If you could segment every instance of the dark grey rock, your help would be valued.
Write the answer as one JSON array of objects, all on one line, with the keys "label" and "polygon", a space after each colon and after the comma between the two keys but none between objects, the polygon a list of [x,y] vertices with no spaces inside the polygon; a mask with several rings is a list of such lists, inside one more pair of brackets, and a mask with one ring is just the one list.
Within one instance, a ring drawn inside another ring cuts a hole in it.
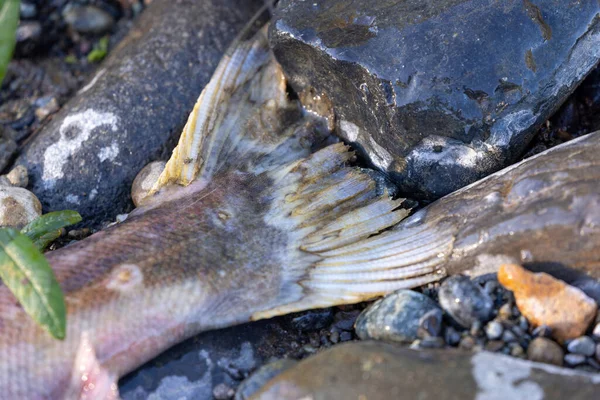
[{"label": "dark grey rock", "polygon": [[419,327],[417,333],[417,337],[424,339],[430,337],[437,337],[441,334],[443,314],[442,309],[436,308],[429,311],[420,318],[419,323]]},{"label": "dark grey rock", "polygon": [[562,366],[563,362],[564,352],[561,346],[554,341],[543,337],[538,337],[531,341],[527,350],[527,356],[529,360]]},{"label": "dark grey rock", "polygon": [[494,320],[490,322],[486,325],[485,330],[486,335],[489,340],[496,340],[501,338],[504,331],[503,325],[499,322]]},{"label": "dark grey rock", "polygon": [[297,91],[309,89],[329,99],[335,109],[338,130],[342,137],[362,148],[374,165],[390,174],[397,182],[402,192],[436,198],[460,188],[516,160],[537,129],[559,106],[600,60],[600,3],[591,1],[572,3],[550,0],[501,2],[490,0],[412,0],[403,2],[326,0],[318,2],[281,0],[270,33],[275,53]]},{"label": "dark grey rock", "polygon": [[8,165],[16,151],[18,146],[16,142],[11,138],[2,135],[0,138],[0,171],[4,170],[4,168]]},{"label": "dark grey rock", "polygon": [[340,333],[340,342],[346,342],[352,340],[352,335],[350,332],[346,331]]},{"label": "dark grey rock", "polygon": [[25,1],[21,1],[20,6],[20,15],[21,19],[31,19],[36,17],[37,13],[37,8],[36,4],[31,2]]},{"label": "dark grey rock", "polygon": [[351,310],[349,311],[339,311],[335,314],[334,319],[334,327],[340,330],[347,331],[352,331],[356,320],[360,313],[360,310]]},{"label": "dark grey rock", "polygon": [[440,305],[457,323],[466,328],[470,327],[475,321],[487,322],[492,317],[493,309],[493,302],[489,295],[479,286],[474,283],[466,276],[457,275],[446,279],[441,285],[438,293]]},{"label": "dark grey rock", "polygon": [[441,348],[445,347],[446,344],[443,338],[439,337],[440,336],[436,337],[429,336],[422,339],[419,344],[419,348]]},{"label": "dark grey rock", "polygon": [[517,335],[510,330],[507,329],[506,331],[505,329],[502,335],[502,340],[507,343],[516,342],[518,339]]},{"label": "dark grey rock", "polygon": [[[288,321],[284,318],[275,318],[267,321],[259,321],[225,329],[202,333],[173,347],[119,381],[119,391],[123,400],[160,399],[213,400],[213,389],[220,384],[224,384],[234,389],[258,366],[275,357],[293,352],[303,337],[287,329]],[[237,370],[237,377],[232,376],[232,370]]]},{"label": "dark grey rock", "polygon": [[132,207],[129,194],[132,182],[138,172],[149,162],[168,157],[196,100],[230,42],[263,3],[259,0],[239,2],[233,0],[183,1],[154,0],[139,18],[127,37],[108,57],[92,78],[31,141],[17,162],[28,168],[33,192],[40,198],[45,212],[64,209],[74,209],[80,212],[88,226],[99,227],[103,221],[112,221],[116,215],[129,211]]},{"label": "dark grey rock", "polygon": [[444,338],[447,344],[451,346],[455,346],[459,344],[461,337],[460,333],[454,328],[449,326],[447,326],[444,332]]},{"label": "dark grey rock", "polygon": [[36,51],[41,41],[42,27],[39,21],[21,21],[16,31],[16,38],[15,51],[18,56],[30,56]]},{"label": "dark grey rock", "polygon": [[411,290],[400,290],[389,295],[384,298],[377,301],[361,313],[355,324],[356,333],[362,340],[373,339],[396,342],[405,342],[409,343],[416,339],[420,320],[424,315],[430,311],[438,308],[437,304],[425,295]]},{"label": "dark grey rock", "polygon": [[574,339],[567,344],[567,349],[570,353],[581,354],[586,356],[590,356],[594,355],[596,349],[596,345],[590,337],[586,336],[582,336]]},{"label": "dark grey rock", "polygon": [[298,330],[302,332],[317,330],[327,327],[333,320],[334,315],[332,309],[323,309],[321,310],[314,310],[307,312],[292,319],[291,324],[293,328]]},{"label": "dark grey rock", "polygon": [[355,342],[337,346],[306,359],[274,378],[254,396],[255,400],[308,399],[356,399],[359,394],[370,400],[409,399],[443,399],[447,400],[492,399],[529,400],[535,399],[556,400],[562,399],[579,400],[596,398],[600,385],[597,375],[519,359],[489,352],[470,353],[448,350],[413,350],[378,342]]},{"label": "dark grey rock", "polygon": [[247,400],[260,389],[269,381],[282,372],[297,364],[297,361],[289,359],[279,359],[262,366],[249,377],[241,383],[236,392],[234,399],[237,400]]},{"label": "dark grey rock", "polygon": [[63,13],[63,17],[65,21],[71,28],[80,33],[89,34],[100,34],[108,32],[114,26],[115,21],[112,15],[100,8],[93,5],[87,5],[83,6],[75,5],[73,6],[68,6]]}]

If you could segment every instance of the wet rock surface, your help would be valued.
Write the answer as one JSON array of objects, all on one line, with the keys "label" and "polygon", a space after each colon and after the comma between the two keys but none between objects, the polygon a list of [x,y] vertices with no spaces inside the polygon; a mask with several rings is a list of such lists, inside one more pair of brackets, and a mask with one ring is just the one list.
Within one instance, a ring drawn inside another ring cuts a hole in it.
[{"label": "wet rock surface", "polygon": [[258,1],[241,3],[216,1],[196,2],[190,1],[174,2],[157,0],[153,1],[120,47],[114,51],[91,79],[33,139],[17,162],[29,168],[32,191],[38,195],[45,211],[72,209],[79,211],[88,226],[97,226],[132,208],[129,192],[132,182],[138,171],[150,161],[167,157],[197,97],[208,80],[229,43],[262,3]]},{"label": "wet rock surface", "polygon": [[303,361],[296,366],[282,373],[266,385],[253,399],[273,400],[309,398],[316,399],[339,399],[362,398],[372,400],[396,398],[425,399],[479,399],[488,398],[524,400],[539,399],[589,399],[595,396],[600,387],[600,379],[595,375],[565,370],[557,367],[485,352],[471,354],[453,351],[416,351],[376,342],[362,342],[341,345]]},{"label": "wet rock surface", "polygon": [[395,342],[410,342],[417,339],[419,328],[422,327],[421,318],[431,311],[439,308],[431,299],[420,293],[408,290],[401,290],[375,302],[360,315],[356,322],[355,326],[357,335],[363,340],[370,339],[374,339]]},{"label": "wet rock surface", "polygon": [[280,2],[271,31],[271,39],[276,54],[296,91],[311,90],[334,104],[339,134],[362,148],[375,166],[388,172],[397,182],[404,193],[418,194],[427,198],[436,198],[464,186],[517,159],[537,129],[560,105],[600,59],[599,3],[581,2],[574,6],[551,0],[503,3],[488,0],[405,2],[372,1],[368,2],[329,0],[316,3],[285,0]]}]

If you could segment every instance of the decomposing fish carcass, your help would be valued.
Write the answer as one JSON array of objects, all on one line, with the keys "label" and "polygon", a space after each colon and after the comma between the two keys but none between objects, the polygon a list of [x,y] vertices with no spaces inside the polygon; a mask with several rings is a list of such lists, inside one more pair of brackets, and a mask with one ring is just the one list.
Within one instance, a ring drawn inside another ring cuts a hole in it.
[{"label": "decomposing fish carcass", "polygon": [[[269,49],[265,30],[259,31],[253,39],[239,42],[223,59],[190,116],[179,143],[148,196],[126,221],[47,255],[65,294],[67,310],[67,331],[65,341],[54,340],[25,314],[5,286],[0,286],[0,397],[10,399],[109,399],[118,397],[116,380],[173,345],[199,332],[301,310],[363,301],[400,289],[420,286],[471,268],[478,255],[513,249],[530,252],[533,257],[569,261],[563,253],[575,245],[581,259],[575,266],[594,267],[594,245],[598,243],[598,163],[592,155],[599,146],[599,134],[556,148],[442,199],[403,222],[409,211],[400,208],[402,201],[381,193],[373,176],[351,165],[354,155],[343,143],[325,145],[328,132],[322,121],[301,112],[298,102],[288,97],[285,78]],[[569,233],[577,238],[553,238],[553,234]]]},{"label": "decomposing fish carcass", "polygon": [[[252,40],[242,42],[225,56],[192,112],[177,148],[156,185],[156,192],[124,222],[46,255],[66,296],[67,330],[64,342],[53,339],[27,316],[6,287],[0,285],[0,398],[15,399],[96,399],[117,398],[116,379],[178,342],[201,331],[305,309],[362,301],[397,289],[421,285],[445,276],[438,253],[446,251],[452,240],[446,235],[426,252],[419,252],[422,263],[395,257],[401,250],[394,247],[373,248],[371,236],[399,222],[409,211],[399,208],[402,201],[378,194],[375,179],[357,167],[347,166],[354,156],[342,142],[314,151],[327,134],[318,120],[302,115],[298,102],[288,98],[285,78],[270,52],[264,29]],[[410,241],[401,234],[392,238],[395,243]]]}]

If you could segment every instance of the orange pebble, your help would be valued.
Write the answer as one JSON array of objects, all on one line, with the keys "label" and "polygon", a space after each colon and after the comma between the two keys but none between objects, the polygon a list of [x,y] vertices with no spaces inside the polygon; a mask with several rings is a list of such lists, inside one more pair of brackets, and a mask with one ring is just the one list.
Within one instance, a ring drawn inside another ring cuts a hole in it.
[{"label": "orange pebble", "polygon": [[535,326],[545,325],[551,328],[553,337],[561,342],[578,337],[584,334],[596,315],[598,306],[596,302],[579,289],[569,285],[545,273],[533,273],[518,265],[512,264],[503,264],[498,271],[498,280],[506,288],[514,293],[517,306],[522,314]]}]

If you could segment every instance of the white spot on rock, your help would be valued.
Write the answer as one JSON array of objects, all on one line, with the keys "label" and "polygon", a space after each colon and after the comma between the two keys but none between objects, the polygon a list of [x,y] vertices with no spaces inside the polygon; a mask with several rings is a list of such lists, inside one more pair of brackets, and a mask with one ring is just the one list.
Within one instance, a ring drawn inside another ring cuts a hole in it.
[{"label": "white spot on rock", "polygon": [[98,192],[99,191],[95,188],[91,190],[89,195],[89,199],[92,200],[97,196]]},{"label": "white spot on rock", "polygon": [[114,133],[118,128],[118,117],[112,113],[108,112],[98,112],[92,109],[88,109],[65,118],[59,130],[60,136],[59,140],[47,148],[44,154],[43,175],[44,186],[47,189],[53,188],[57,180],[64,176],[63,168],[68,158],[77,152],[85,141],[88,140],[93,130],[100,126],[107,125]]},{"label": "white spot on rock", "polygon": [[476,396],[475,400],[502,400],[506,399],[523,400],[542,400],[544,397],[544,390],[535,382],[528,379],[531,373],[531,366],[526,363],[517,363],[508,356],[495,355],[487,352],[479,352],[471,358],[473,377],[479,388],[479,391]]},{"label": "white spot on rock", "polygon": [[67,202],[75,204],[80,204],[79,196],[71,194],[70,194],[66,196],[65,199]]},{"label": "white spot on rock", "polygon": [[121,264],[113,270],[106,288],[109,289],[121,292],[128,292],[138,287],[143,284],[143,273],[137,265],[133,264]]},{"label": "white spot on rock", "polygon": [[98,154],[98,156],[100,160],[100,162],[102,162],[106,160],[114,161],[114,159],[118,156],[119,152],[119,147],[117,143],[116,142],[112,142],[110,146],[102,148]]},{"label": "white spot on rock", "polygon": [[358,139],[359,134],[359,130],[358,126],[351,122],[346,120],[342,120],[340,123],[340,127],[342,131],[345,135],[349,141],[354,142]]}]

